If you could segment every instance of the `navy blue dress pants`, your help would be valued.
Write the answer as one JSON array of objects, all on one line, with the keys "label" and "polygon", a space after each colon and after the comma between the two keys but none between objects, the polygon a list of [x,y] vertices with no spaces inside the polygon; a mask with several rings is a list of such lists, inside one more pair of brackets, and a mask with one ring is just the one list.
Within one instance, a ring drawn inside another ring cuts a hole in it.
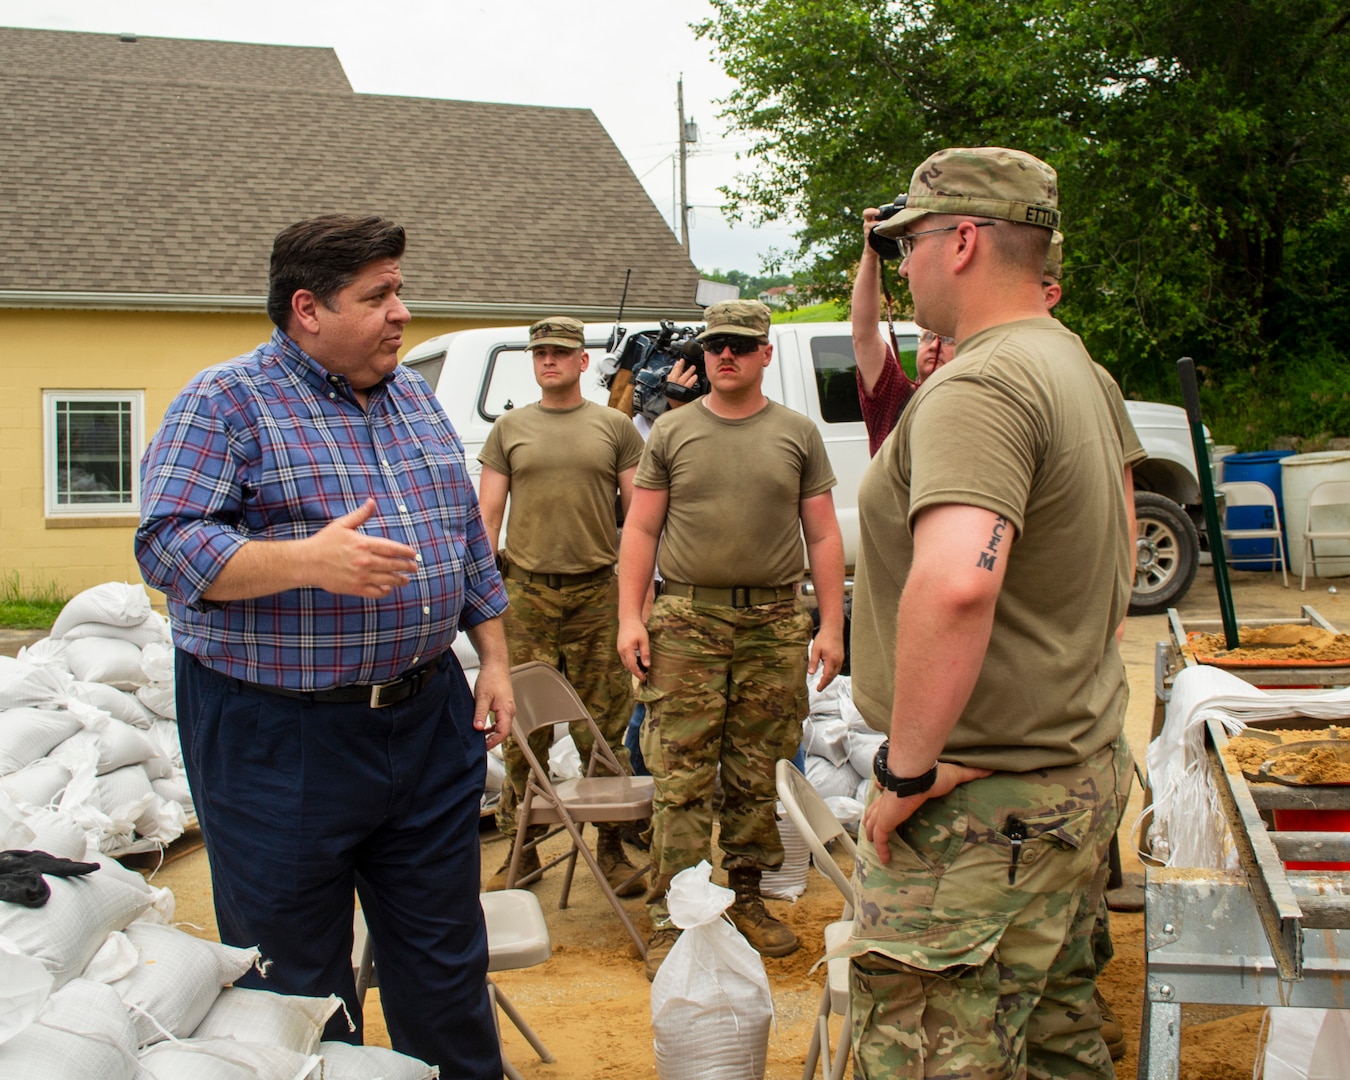
[{"label": "navy blue dress pants", "polygon": [[394,1049],[440,1066],[443,1076],[500,1080],[503,1070],[486,986],[487,938],[479,896],[479,808],[486,770],[484,735],[472,728],[473,700],[459,663],[448,651],[431,679],[412,699],[378,710],[362,704],[322,704],[271,694],[211,670],[180,649],[176,658],[177,707],[186,768],[210,863],[220,939],[229,945],[260,948],[266,973],[251,971],[236,984],[285,994],[343,997],[357,1028],[353,1033],[341,1011],[330,1020],[324,1038],[361,1042],[361,1020],[351,967],[353,894],[359,894],[375,952],[385,1017]]}]

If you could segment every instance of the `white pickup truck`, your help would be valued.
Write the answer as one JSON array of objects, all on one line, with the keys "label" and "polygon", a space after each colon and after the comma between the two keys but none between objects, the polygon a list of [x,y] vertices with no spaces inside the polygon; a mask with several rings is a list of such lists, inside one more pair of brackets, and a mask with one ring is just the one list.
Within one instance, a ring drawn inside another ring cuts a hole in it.
[{"label": "white pickup truck", "polygon": [[[1131,418],[1149,457],[1135,470],[1136,506],[1139,524],[1136,577],[1130,612],[1135,614],[1160,612],[1178,602],[1190,586],[1199,560],[1199,539],[1192,515],[1198,516],[1199,490],[1185,411],[1175,406],[1127,401]],[[848,323],[791,323],[772,326],[773,359],[765,373],[765,395],[810,417],[818,425],[839,484],[834,497],[850,568],[856,559],[858,536],[857,489],[868,460],[868,445],[857,397],[854,352]],[[527,350],[527,326],[463,330],[437,336],[410,349],[403,362],[421,374],[430,384],[464,442],[470,475],[479,475],[477,456],[495,419],[504,411],[539,399]],[[599,384],[598,371],[613,325],[587,324],[587,341],[592,363],[582,382],[585,396],[603,404],[609,392]],[[895,330],[903,361],[911,371],[918,331],[914,323],[896,323]],[[629,332],[657,328],[652,324],[631,324]]]}]

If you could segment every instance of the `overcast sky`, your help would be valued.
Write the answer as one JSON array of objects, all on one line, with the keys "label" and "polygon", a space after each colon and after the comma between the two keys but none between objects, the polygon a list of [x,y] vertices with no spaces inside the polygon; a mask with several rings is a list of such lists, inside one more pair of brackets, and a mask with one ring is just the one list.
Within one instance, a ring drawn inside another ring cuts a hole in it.
[{"label": "overcast sky", "polygon": [[[792,248],[790,229],[776,223],[759,229],[723,220],[719,188],[748,165],[736,156],[749,146],[745,136],[726,136],[714,101],[727,95],[733,85],[711,58],[711,48],[688,27],[712,12],[705,0],[334,0],[0,0],[0,25],[278,44],[334,47],[355,90],[362,92],[586,108],[594,111],[669,223],[674,215],[672,156],[677,148],[676,85],[682,72],[686,117],[697,122],[702,140],[688,164],[691,256],[700,268],[759,272],[764,253]],[[559,150],[556,168],[575,167]]]}]

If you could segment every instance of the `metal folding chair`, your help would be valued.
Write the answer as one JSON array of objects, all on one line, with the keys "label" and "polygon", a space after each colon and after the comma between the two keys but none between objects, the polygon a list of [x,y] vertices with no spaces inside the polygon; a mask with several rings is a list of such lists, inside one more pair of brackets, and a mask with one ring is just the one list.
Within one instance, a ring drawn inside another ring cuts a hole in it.
[{"label": "metal folding chair", "polygon": [[[1350,481],[1324,481],[1313,488],[1309,495],[1303,535],[1303,552],[1301,590],[1306,590],[1306,580],[1310,563],[1313,569],[1313,577],[1317,576],[1316,564],[1317,560],[1315,543],[1319,540],[1350,540],[1350,527],[1333,528],[1325,526],[1314,530],[1313,521],[1316,509],[1322,509],[1325,517],[1326,507],[1342,506],[1342,519],[1350,509]],[[1324,554],[1321,561],[1350,559],[1350,554]]]},{"label": "metal folding chair", "polygon": [[[1231,527],[1226,523],[1220,527],[1225,542],[1227,563],[1238,570],[1242,562],[1270,563],[1272,572],[1277,562],[1286,588],[1288,583],[1283,531],[1281,525],[1279,508],[1273,491],[1266,484],[1256,481],[1234,481],[1218,485],[1217,490],[1223,494],[1226,522],[1229,518],[1228,511],[1238,508],[1258,508],[1264,510],[1271,524],[1267,526],[1237,525]],[[1235,554],[1234,541],[1241,542],[1266,540],[1272,545],[1269,552],[1247,548]]]}]

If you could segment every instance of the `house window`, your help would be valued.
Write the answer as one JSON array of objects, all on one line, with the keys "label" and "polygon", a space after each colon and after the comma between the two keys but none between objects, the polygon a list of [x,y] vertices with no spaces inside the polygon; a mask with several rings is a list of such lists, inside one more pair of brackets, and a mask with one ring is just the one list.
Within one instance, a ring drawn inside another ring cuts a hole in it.
[{"label": "house window", "polygon": [[138,514],[140,509],[139,461],[144,447],[144,393],[140,391],[48,391],[44,391],[45,482],[47,516],[97,516]]}]

